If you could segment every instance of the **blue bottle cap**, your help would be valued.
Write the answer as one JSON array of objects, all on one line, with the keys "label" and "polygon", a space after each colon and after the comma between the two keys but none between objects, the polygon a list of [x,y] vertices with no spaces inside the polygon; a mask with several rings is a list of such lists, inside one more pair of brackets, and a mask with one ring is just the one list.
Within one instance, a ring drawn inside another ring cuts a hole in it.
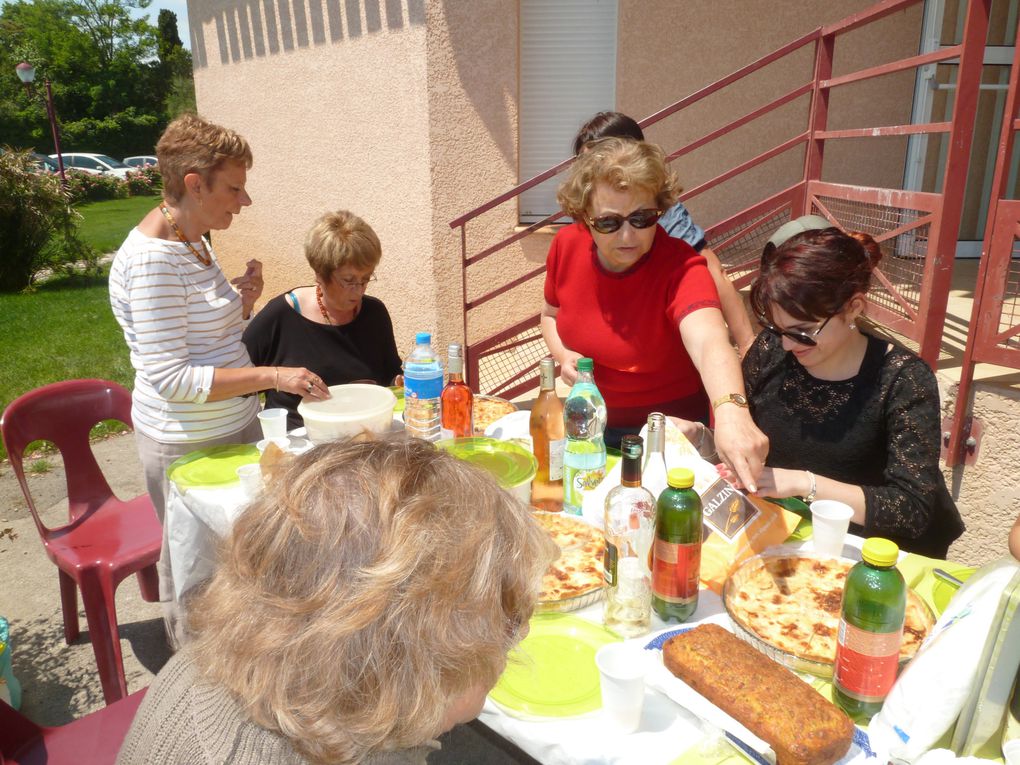
[{"label": "blue bottle cap", "polygon": [[415,344],[427,344],[431,342],[431,334],[428,332],[417,332],[415,338]]}]

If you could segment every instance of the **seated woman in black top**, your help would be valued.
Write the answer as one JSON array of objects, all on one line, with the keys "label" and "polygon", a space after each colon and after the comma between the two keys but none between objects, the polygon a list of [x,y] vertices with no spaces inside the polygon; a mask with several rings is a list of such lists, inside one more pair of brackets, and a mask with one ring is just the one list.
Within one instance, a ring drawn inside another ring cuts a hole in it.
[{"label": "seated woman in black top", "polygon": [[[401,363],[394,338],[391,319],[382,301],[364,294],[381,259],[381,246],[378,237],[369,225],[352,213],[342,210],[321,216],[309,233],[305,243],[305,255],[315,275],[315,285],[296,288],[273,299],[252,320],[242,336],[254,364],[266,366],[305,367],[320,376],[327,385],[372,381],[381,385],[402,384]],[[288,427],[292,429],[304,424],[296,411],[301,397],[283,391],[269,390],[266,394],[266,407],[280,407],[288,410]]]},{"label": "seated woman in black top", "polygon": [[876,241],[867,234],[846,234],[836,228],[804,231],[779,244],[767,243],[762,256],[760,273],[751,290],[751,304],[764,327],[742,362],[753,420],[771,441],[767,465],[758,481],[758,494],[780,498],[794,496],[839,500],[853,507],[852,533],[887,537],[906,550],[944,559],[951,542],[965,529],[939,469],[940,443],[939,392],[934,374],[922,359],[859,328],[872,272],[883,255]]}]

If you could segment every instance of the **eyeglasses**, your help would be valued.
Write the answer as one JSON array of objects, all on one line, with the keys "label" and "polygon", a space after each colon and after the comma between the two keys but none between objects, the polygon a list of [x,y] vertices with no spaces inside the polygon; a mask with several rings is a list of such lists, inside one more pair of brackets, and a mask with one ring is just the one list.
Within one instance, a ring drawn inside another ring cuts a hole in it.
[{"label": "eyeglasses", "polygon": [[626,216],[622,216],[618,214],[611,214],[587,219],[588,224],[599,233],[608,234],[618,231],[626,220],[634,229],[645,229],[654,225],[664,212],[657,209],[639,209]]},{"label": "eyeglasses", "polygon": [[759,321],[764,329],[780,337],[786,337],[798,344],[813,347],[817,346],[817,341],[814,339],[824,328],[835,314],[824,320],[817,329],[810,333],[808,333],[792,330],[781,330],[769,323],[763,315],[759,315]]},{"label": "eyeglasses", "polygon": [[370,283],[376,281],[377,278],[374,274],[369,277],[362,280],[343,278],[338,278],[334,280],[342,287],[349,290],[362,289],[366,289]]}]

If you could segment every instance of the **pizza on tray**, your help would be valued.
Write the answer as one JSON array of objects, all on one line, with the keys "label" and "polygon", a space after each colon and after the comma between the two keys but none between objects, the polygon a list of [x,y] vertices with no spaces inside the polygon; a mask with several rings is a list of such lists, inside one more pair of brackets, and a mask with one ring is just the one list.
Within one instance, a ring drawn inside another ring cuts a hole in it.
[{"label": "pizza on tray", "polygon": [[[788,555],[755,557],[748,561],[731,576],[724,591],[725,606],[733,620],[766,643],[785,652],[807,660],[831,664],[835,659],[838,628],[844,583],[854,562],[843,559]],[[931,612],[913,590],[908,590],[906,618],[900,653],[901,660],[912,658],[933,624]]]},{"label": "pizza on tray", "polygon": [[477,395],[473,397],[472,411],[474,434],[483,437],[488,426],[503,417],[517,410],[516,405],[509,401],[495,396]]},{"label": "pizza on tray", "polygon": [[540,603],[556,603],[600,590],[604,583],[603,570],[604,534],[577,516],[561,513],[537,512],[533,514],[560,549],[560,554],[544,575]]}]

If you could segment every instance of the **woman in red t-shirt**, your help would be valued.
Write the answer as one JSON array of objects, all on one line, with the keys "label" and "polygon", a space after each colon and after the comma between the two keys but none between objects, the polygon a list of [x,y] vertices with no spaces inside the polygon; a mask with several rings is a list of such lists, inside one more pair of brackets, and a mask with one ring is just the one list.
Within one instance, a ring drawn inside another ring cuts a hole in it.
[{"label": "woman in red t-shirt", "polygon": [[584,355],[594,359],[596,380],[608,408],[608,439],[639,429],[651,411],[660,411],[688,420],[707,421],[709,401],[715,409],[716,443],[720,457],[749,487],[755,484],[768,451],[768,440],[750,420],[739,362],[721,314],[718,295],[702,256],[655,225],[658,217],[676,201],[679,191],[675,177],[666,167],[662,150],[653,144],[610,137],[594,143],[575,162],[557,197],[564,211],[577,221],[556,234],[548,254],[541,327],[548,349],[561,366],[564,383],[572,384],[576,378],[576,360]]}]

